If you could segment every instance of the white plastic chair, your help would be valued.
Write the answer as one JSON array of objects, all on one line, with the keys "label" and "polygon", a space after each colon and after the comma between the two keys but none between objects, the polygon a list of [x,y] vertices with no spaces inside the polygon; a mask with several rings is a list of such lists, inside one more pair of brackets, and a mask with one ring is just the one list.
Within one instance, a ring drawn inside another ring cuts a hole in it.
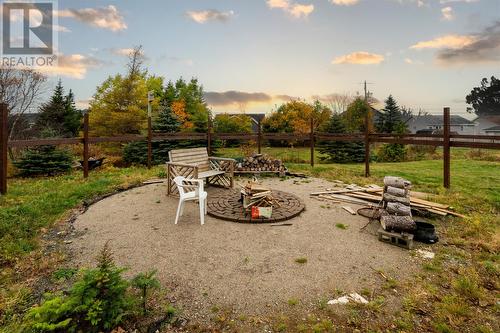
[{"label": "white plastic chair", "polygon": [[204,223],[204,217],[207,213],[207,192],[204,191],[203,180],[201,179],[187,179],[182,176],[178,176],[173,179],[177,187],[180,196],[179,203],[176,215],[175,224],[177,224],[180,216],[183,214],[184,204],[186,201],[190,201],[199,200],[199,205],[201,225],[205,224]]}]

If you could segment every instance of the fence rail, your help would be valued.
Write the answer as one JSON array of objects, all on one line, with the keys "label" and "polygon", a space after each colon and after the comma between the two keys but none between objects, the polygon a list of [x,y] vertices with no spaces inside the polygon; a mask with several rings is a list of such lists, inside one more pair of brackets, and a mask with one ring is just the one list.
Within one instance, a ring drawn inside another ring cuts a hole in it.
[{"label": "fence rail", "polygon": [[0,104],[0,193],[4,195],[7,191],[7,153],[9,148],[18,148],[33,147],[45,145],[68,145],[83,144],[83,169],[84,177],[87,178],[89,173],[88,163],[89,157],[89,145],[100,143],[115,143],[147,141],[148,145],[148,167],[151,167],[152,155],[152,142],[164,140],[200,140],[207,141],[207,150],[211,151],[212,141],[216,139],[225,140],[252,140],[257,142],[258,151],[260,154],[263,140],[298,141],[304,141],[309,142],[311,154],[310,161],[311,166],[314,166],[315,143],[319,142],[330,141],[365,142],[365,176],[369,176],[369,166],[370,144],[375,143],[392,143],[416,145],[443,146],[443,185],[449,189],[450,183],[450,147],[476,148],[487,149],[500,149],[500,136],[478,135],[466,135],[450,134],[450,108],[444,108],[444,129],[443,134],[396,134],[370,133],[366,131],[362,133],[340,134],[315,132],[313,120],[311,121],[309,133],[262,133],[260,121],[257,133],[213,133],[210,119],[208,125],[207,133],[187,133],[183,132],[171,133],[153,133],[151,127],[151,119],[148,117],[148,136],[129,135],[110,137],[89,137],[89,121],[88,114],[84,115],[83,137],[78,138],[18,140],[9,141],[7,135],[8,109],[6,104]]}]

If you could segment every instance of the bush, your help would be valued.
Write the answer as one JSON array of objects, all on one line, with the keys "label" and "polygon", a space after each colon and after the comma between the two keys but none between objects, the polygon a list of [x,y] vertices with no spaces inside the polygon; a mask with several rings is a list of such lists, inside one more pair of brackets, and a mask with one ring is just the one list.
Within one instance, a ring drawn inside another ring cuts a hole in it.
[{"label": "bush", "polygon": [[25,332],[74,332],[78,331],[91,332],[109,331],[122,322],[127,315],[131,313],[133,305],[132,299],[126,293],[129,283],[121,276],[124,269],[116,267],[113,262],[112,253],[106,243],[98,258],[98,265],[96,269],[84,270],[79,278],[71,288],[67,296],[61,294],[53,295],[48,294],[46,300],[40,305],[30,309],[25,318]]},{"label": "bush", "polygon": [[407,150],[406,155],[406,160],[416,161],[420,160],[429,159],[434,159],[439,158],[436,153],[436,146],[426,145],[410,145]]},{"label": "bush", "polygon": [[18,169],[21,176],[48,175],[53,175],[65,172],[71,169],[72,165],[72,157],[68,151],[56,148],[55,146],[40,146],[39,148],[27,150],[21,158],[17,161],[13,162],[14,166]]},{"label": "bush", "polygon": [[378,149],[377,156],[377,161],[382,162],[400,162],[405,160],[406,156],[406,147],[401,144],[384,144]]}]

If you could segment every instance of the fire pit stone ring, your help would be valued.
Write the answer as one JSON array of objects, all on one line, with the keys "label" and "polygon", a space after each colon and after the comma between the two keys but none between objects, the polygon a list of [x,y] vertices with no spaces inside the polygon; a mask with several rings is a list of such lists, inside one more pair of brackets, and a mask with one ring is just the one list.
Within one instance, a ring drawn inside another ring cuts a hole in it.
[{"label": "fire pit stone ring", "polygon": [[228,221],[244,223],[273,223],[280,222],[291,219],[299,215],[305,208],[304,203],[295,195],[285,192],[276,190],[272,190],[273,197],[277,200],[280,205],[279,207],[273,207],[271,218],[262,218],[252,219],[250,212],[245,212],[242,202],[240,200],[240,192],[235,190],[226,190],[209,196],[208,201],[208,215],[220,219]]}]

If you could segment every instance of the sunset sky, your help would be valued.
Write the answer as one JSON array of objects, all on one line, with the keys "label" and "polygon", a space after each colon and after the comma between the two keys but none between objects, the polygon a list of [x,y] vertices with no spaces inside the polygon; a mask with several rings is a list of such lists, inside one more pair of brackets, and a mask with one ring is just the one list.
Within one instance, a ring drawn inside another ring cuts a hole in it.
[{"label": "sunset sky", "polygon": [[204,86],[209,104],[214,111],[228,111],[267,112],[290,97],[312,100],[313,96],[323,97],[333,93],[362,93],[362,81],[367,80],[375,98],[382,100],[392,93],[400,104],[438,114],[444,106],[450,106],[454,114],[465,114],[465,95],[485,77],[500,76],[500,0],[243,0],[83,1],[59,0],[58,6],[60,66],[51,71],[51,85],[60,77],[65,87],[73,89],[81,107],[92,97],[96,87],[108,76],[124,70],[127,50],[136,45],[143,45],[149,71],[169,79],[197,77]]}]

